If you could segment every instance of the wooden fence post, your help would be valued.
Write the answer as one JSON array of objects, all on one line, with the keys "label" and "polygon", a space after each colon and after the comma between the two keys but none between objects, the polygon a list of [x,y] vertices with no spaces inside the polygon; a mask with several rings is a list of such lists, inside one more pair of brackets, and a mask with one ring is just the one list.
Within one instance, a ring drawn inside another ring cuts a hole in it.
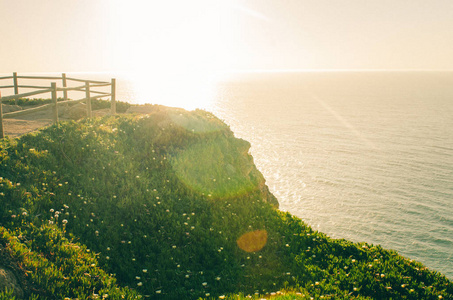
[{"label": "wooden fence post", "polygon": [[[19,94],[18,85],[18,83],[17,72],[13,72],[13,77],[14,93],[15,95]],[[15,100],[15,105],[17,105],[17,97]]]},{"label": "wooden fence post", "polygon": [[57,124],[58,122],[58,112],[57,95],[57,91],[56,84],[57,83],[53,82],[51,84],[52,91],[51,91],[53,107],[53,118],[54,124]]},{"label": "wooden fence post", "polygon": [[[63,88],[66,88],[67,87],[67,83],[66,74],[64,73],[62,73],[62,82]],[[63,91],[64,95],[64,101],[68,100],[68,91],[66,90]]]},{"label": "wooden fence post", "polygon": [[1,91],[0,92],[0,139],[4,138],[3,123],[3,117],[2,106]]},{"label": "wooden fence post", "polygon": [[114,78],[112,79],[111,80],[111,113],[112,115],[116,114],[116,79]]},{"label": "wooden fence post", "polygon": [[90,118],[92,117],[91,106],[90,89],[89,81],[86,81],[85,84],[86,97],[87,113],[87,117]]}]

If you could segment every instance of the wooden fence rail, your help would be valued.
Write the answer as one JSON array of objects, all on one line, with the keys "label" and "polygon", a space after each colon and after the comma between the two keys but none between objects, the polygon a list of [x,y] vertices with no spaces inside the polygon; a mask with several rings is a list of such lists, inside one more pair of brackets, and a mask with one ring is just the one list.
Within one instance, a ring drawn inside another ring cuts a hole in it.
[{"label": "wooden fence rail", "polygon": [[[4,138],[4,134],[3,119],[12,118],[51,108],[54,124],[58,123],[58,106],[70,103],[74,103],[85,102],[87,107],[87,117],[91,118],[92,114],[91,105],[91,100],[106,97],[110,97],[111,105],[111,114],[116,114],[116,79],[112,78],[110,82],[93,80],[89,80],[66,77],[64,72],[61,77],[47,76],[18,76],[16,71],[12,76],[8,76],[0,77],[0,81],[12,78],[13,84],[0,86],[1,89],[14,88],[14,95],[11,95],[2,97],[0,90],[0,138]],[[14,100],[17,106],[17,99],[46,93],[51,93],[51,103],[27,109],[7,113],[3,114],[2,101],[7,100]],[[51,82],[51,86],[19,85],[19,79],[57,80],[61,80],[62,87],[57,87],[57,82]],[[72,100],[68,100],[68,91],[74,91],[85,92],[85,97],[80,99]],[[67,86],[68,81],[83,82],[83,85],[72,87]],[[36,89],[38,90],[24,93],[19,93],[19,88]],[[107,87],[110,86],[110,92],[95,90],[92,88]],[[57,92],[63,92],[64,97],[62,101],[57,102]]]}]

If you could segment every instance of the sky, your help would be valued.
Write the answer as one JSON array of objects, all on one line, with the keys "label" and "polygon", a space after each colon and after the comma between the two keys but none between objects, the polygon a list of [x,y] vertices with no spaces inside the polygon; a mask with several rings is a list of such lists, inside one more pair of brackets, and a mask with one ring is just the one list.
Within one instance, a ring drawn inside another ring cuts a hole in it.
[{"label": "sky", "polygon": [[120,71],[145,72],[209,72],[241,70],[345,69],[412,69],[453,70],[453,1],[449,0],[205,0],[63,0],[0,0],[0,73],[21,72],[99,72]]}]

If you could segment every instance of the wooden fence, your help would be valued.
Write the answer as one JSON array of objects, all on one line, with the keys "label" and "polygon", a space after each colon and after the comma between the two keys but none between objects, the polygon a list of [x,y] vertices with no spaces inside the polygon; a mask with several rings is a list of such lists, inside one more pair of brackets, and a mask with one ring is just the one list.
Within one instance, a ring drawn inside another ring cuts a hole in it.
[{"label": "wooden fence", "polygon": [[[67,77],[64,72],[61,77],[45,76],[18,76],[16,72],[11,76],[0,77],[0,83],[4,80],[12,80],[12,85],[8,85],[0,86],[0,89],[14,88],[14,95],[6,96],[2,97],[0,90],[0,138],[4,138],[3,119],[12,118],[39,111],[47,109],[52,109],[53,122],[58,124],[58,106],[66,104],[72,104],[85,101],[87,110],[87,117],[91,119],[92,113],[91,104],[91,100],[106,97],[110,97],[111,101],[111,113],[116,114],[116,79],[111,79],[110,82],[90,80],[79,79]],[[46,93],[51,93],[51,103],[27,109],[7,113],[3,114],[2,109],[2,100],[14,100],[17,105],[17,99],[33,96]],[[50,86],[19,85],[19,79],[44,80],[57,80],[61,82],[61,87],[58,87],[56,82],[51,82]],[[76,91],[85,92],[85,97],[77,100],[68,100],[68,91]],[[96,90],[93,88],[105,87],[110,87],[110,92]],[[19,93],[19,88],[33,89],[34,91],[23,93]],[[72,87],[68,87],[68,82],[84,83],[81,85]],[[63,92],[63,101],[57,101],[57,92]]]}]

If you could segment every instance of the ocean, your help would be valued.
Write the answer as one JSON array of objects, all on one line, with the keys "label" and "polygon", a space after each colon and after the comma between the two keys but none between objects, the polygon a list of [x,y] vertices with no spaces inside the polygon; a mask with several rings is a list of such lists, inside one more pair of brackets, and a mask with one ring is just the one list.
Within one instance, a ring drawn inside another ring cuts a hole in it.
[{"label": "ocean", "polygon": [[[212,112],[227,123],[238,137],[249,141],[252,146],[250,151],[258,168],[263,174],[271,191],[279,200],[281,209],[292,213],[314,228],[334,238],[343,238],[357,242],[367,242],[398,251],[401,255],[421,262],[431,269],[438,271],[453,279],[453,72],[415,72],[311,72],[237,73],[222,77],[197,79],[192,76],[164,77],[135,77],[123,74],[88,74],[94,79],[108,80],[112,77],[117,77],[117,99],[134,103],[150,103],[184,107],[188,109],[201,108]],[[87,78],[87,74],[75,74],[71,77]]]},{"label": "ocean", "polygon": [[396,250],[402,255],[419,261],[453,279],[453,73],[411,72],[370,72],[362,73],[333,72],[325,73],[255,74],[220,84],[213,112],[226,121],[237,135],[251,142],[256,165],[264,175],[271,190],[280,201],[281,208],[299,217],[314,228],[335,238],[343,238],[357,242],[363,241]]}]

